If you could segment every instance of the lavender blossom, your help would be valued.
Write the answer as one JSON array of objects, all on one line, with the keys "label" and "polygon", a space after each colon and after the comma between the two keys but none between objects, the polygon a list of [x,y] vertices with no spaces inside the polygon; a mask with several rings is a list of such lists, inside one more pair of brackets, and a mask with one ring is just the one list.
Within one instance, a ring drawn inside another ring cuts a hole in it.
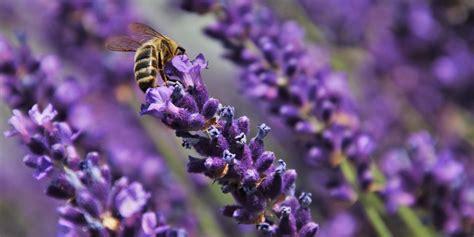
[{"label": "lavender blossom", "polygon": [[108,37],[125,34],[127,30],[126,26],[131,22],[137,21],[139,19],[130,1],[126,0],[102,1],[87,1],[83,0],[73,1],[64,1],[55,0],[51,1],[39,1],[33,5],[39,10],[34,15],[41,20],[42,24],[49,25],[46,29],[41,28],[41,31],[37,32],[44,45],[48,46],[65,61],[77,68],[86,72],[89,81],[95,81],[95,83],[90,83],[90,88],[102,89],[117,85],[133,83],[128,79],[133,76],[132,72],[127,69],[133,66],[127,58],[112,54],[106,54],[104,46],[105,41]]},{"label": "lavender blossom", "polygon": [[235,108],[221,105],[217,99],[210,98],[200,73],[208,65],[202,53],[193,60],[189,60],[186,55],[177,56],[164,68],[171,81],[168,86],[147,89],[145,102],[142,106],[141,113],[150,115],[160,120],[167,126],[176,131],[176,135],[187,141],[186,143],[193,147],[200,157],[190,156],[187,167],[189,173],[202,173],[217,182],[224,193],[231,193],[237,203],[223,207],[222,211],[225,216],[231,217],[239,223],[246,224],[256,224],[259,231],[268,236],[314,236],[319,228],[317,224],[311,221],[311,214],[308,207],[311,202],[311,195],[303,193],[298,199],[295,195],[296,170],[287,169],[286,163],[282,160],[278,160],[271,151],[265,151],[263,139],[271,129],[263,124],[258,127],[259,133],[247,143],[245,138],[249,135],[250,122],[246,116],[235,118]]},{"label": "lavender blossom", "polygon": [[[395,84],[429,123],[435,123],[430,114],[441,110],[452,102],[468,108],[472,107],[466,99],[466,93],[472,86],[471,79],[473,75],[472,65],[473,53],[469,46],[473,41],[471,33],[473,29],[468,19],[472,12],[468,7],[464,7],[464,1],[445,5],[438,2],[412,1],[395,1],[381,6],[384,11],[379,13],[386,15],[386,20],[375,23],[367,29],[373,36],[371,40],[366,43],[369,56],[378,60],[367,60],[364,66],[364,73],[361,77],[368,77],[373,80],[380,78],[387,78],[395,83]],[[450,17],[450,11],[459,11],[458,14],[465,14],[467,18],[455,20]]]},{"label": "lavender blossom", "polygon": [[427,132],[419,132],[410,137],[406,148],[392,151],[385,156],[381,163],[381,167],[387,178],[387,184],[382,193],[386,201],[387,209],[393,212],[397,210],[401,206],[408,206],[423,209],[429,211],[430,215],[430,221],[438,228],[451,235],[461,235],[470,233],[474,224],[474,216],[472,212],[468,211],[474,207],[474,201],[464,198],[466,193],[473,189],[471,174],[466,173],[465,164],[449,150],[442,151],[438,151],[433,140]]},{"label": "lavender blossom", "polygon": [[[364,91],[362,104],[367,105],[362,111],[371,130],[378,131],[392,130],[390,135],[385,134],[385,137],[407,137],[406,122],[392,116],[405,112],[399,108],[401,103],[400,96],[407,99],[407,107],[413,107],[415,113],[438,132],[443,129],[443,124],[431,114],[444,112],[458,106],[466,108],[471,111],[473,107],[469,94],[472,89],[473,67],[473,51],[470,46],[474,42],[472,22],[473,10],[469,1],[458,1],[452,2],[413,0],[377,1],[356,0],[352,1],[338,0],[322,5],[314,1],[300,0],[301,4],[317,26],[325,30],[327,37],[331,39],[336,35],[337,40],[333,41],[342,50],[348,49],[342,43],[349,43],[360,52],[355,72],[359,87]],[[351,37],[354,32],[361,37]],[[401,135],[396,130],[403,130]]]},{"label": "lavender blossom", "polygon": [[[111,172],[107,165],[103,164],[98,153],[90,151],[83,159],[73,144],[76,139],[77,135],[66,122],[56,122],[57,111],[50,104],[41,111],[38,105],[34,105],[28,112],[28,117],[18,110],[13,110],[13,115],[10,119],[11,130],[5,132],[5,136],[19,136],[23,144],[29,148],[30,152],[23,159],[25,165],[35,170],[34,175],[35,179],[50,179],[46,192],[47,195],[57,199],[69,201],[57,209],[60,216],[58,236],[107,236],[127,234],[133,236],[151,236],[157,233],[175,234],[182,233],[182,230],[172,228],[163,223],[150,222],[154,213],[147,207],[150,200],[150,194],[144,190],[143,186],[137,182],[130,182],[125,176],[116,180],[112,179]],[[141,227],[140,222],[148,223]]]},{"label": "lavender blossom", "polygon": [[[68,121],[71,127],[81,130],[81,134],[77,141],[77,145],[84,150],[97,150],[106,155],[109,167],[113,176],[126,176],[134,180],[138,180],[150,191],[154,198],[150,202],[172,221],[184,224],[188,228],[190,233],[196,232],[196,222],[188,209],[184,191],[176,182],[163,159],[146,136],[132,112],[121,106],[109,95],[99,94],[89,90],[74,78],[67,76],[62,80],[62,68],[56,55],[47,55],[39,58],[31,51],[26,42],[22,42],[18,47],[14,47],[10,42],[2,39],[0,44],[3,49],[0,55],[0,75],[1,95],[11,108],[26,113],[35,103],[42,104],[52,103],[56,109],[57,117]],[[127,129],[119,129],[123,124],[127,124]],[[128,138],[131,142],[124,143]],[[181,211],[175,211],[178,206]],[[45,175],[39,172],[38,176]]]},{"label": "lavender blossom", "polygon": [[50,97],[54,90],[53,81],[59,66],[59,59],[53,55],[46,55],[41,58],[34,58],[30,49],[27,45],[23,37],[19,35],[20,45],[15,48],[12,44],[2,37],[0,39],[0,47],[1,51],[0,60],[0,95],[10,107],[24,109],[25,111],[33,106],[37,100],[41,102]]},{"label": "lavender blossom", "polygon": [[[314,167],[329,169],[337,167],[346,157],[355,162],[358,172],[359,182],[363,190],[374,190],[373,180],[369,167],[371,154],[374,144],[370,136],[361,131],[352,96],[349,90],[347,80],[343,74],[332,71],[328,60],[322,50],[304,43],[304,30],[294,22],[280,23],[269,9],[254,1],[240,0],[229,2],[220,2],[209,9],[217,8],[222,13],[216,22],[207,27],[205,31],[208,35],[221,41],[227,49],[225,57],[242,66],[243,71],[240,77],[243,92],[252,97],[261,100],[271,112],[283,120],[295,133],[301,137],[307,152],[304,162]],[[332,192],[349,188],[348,183],[329,180],[325,185]]]}]

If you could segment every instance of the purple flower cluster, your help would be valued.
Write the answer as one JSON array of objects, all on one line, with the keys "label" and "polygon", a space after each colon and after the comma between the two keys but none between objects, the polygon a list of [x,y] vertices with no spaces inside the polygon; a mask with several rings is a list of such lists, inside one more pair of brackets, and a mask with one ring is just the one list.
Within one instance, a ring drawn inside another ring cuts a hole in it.
[{"label": "purple flower cluster", "polygon": [[[408,144],[406,149],[397,149],[386,154],[381,161],[381,166],[387,179],[386,186],[382,192],[386,202],[387,209],[394,212],[400,206],[410,206],[423,210],[433,225],[449,234],[462,236],[472,232],[473,226],[472,211],[473,203],[467,197],[472,189],[471,178],[467,171],[472,164],[467,157],[473,157],[472,145],[468,145],[460,135],[445,131],[447,126],[452,126],[433,114],[440,114],[460,105],[472,110],[472,100],[466,91],[472,91],[473,66],[473,52],[472,48],[474,28],[472,24],[474,13],[472,6],[465,1],[444,2],[440,1],[397,0],[395,1],[373,1],[362,11],[363,18],[353,19],[352,23],[363,37],[361,41],[352,43],[366,51],[357,74],[365,99],[363,112],[366,119],[366,127],[387,146],[393,146],[406,139]],[[337,34],[337,28],[330,28],[361,12],[352,12],[351,15],[339,16],[330,11],[340,11],[341,7],[326,8],[301,0],[303,5],[310,6],[308,12],[316,23],[327,29],[336,29],[332,34]],[[430,127],[442,143],[443,150],[438,151],[431,137],[426,132],[409,135],[414,125],[406,124],[416,120],[415,116],[419,116],[421,125]],[[366,5],[367,0],[338,2],[343,6]],[[328,15],[338,17],[323,19],[318,13],[326,9]],[[413,105],[415,115],[404,115]]]},{"label": "purple flower cluster", "polygon": [[221,13],[217,22],[206,28],[206,34],[221,41],[228,50],[225,56],[243,67],[243,71],[240,77],[243,91],[254,98],[261,99],[271,112],[280,118],[297,134],[303,138],[306,154],[305,163],[315,167],[326,167],[332,177],[325,184],[333,196],[349,199],[355,199],[355,194],[347,183],[343,180],[339,170],[332,168],[338,166],[347,157],[356,163],[358,173],[359,182],[363,190],[373,190],[373,179],[369,166],[371,153],[374,145],[370,137],[359,130],[359,122],[354,112],[354,108],[347,81],[343,74],[332,71],[325,54],[321,49],[304,44],[304,30],[294,22],[279,22],[270,9],[263,6],[257,2],[245,0],[239,0],[218,4]]},{"label": "purple flower cluster", "polygon": [[[367,30],[374,36],[367,43],[367,50],[374,59],[371,64],[366,66],[368,71],[378,78],[386,77],[393,81],[403,92],[415,107],[419,111],[430,121],[430,114],[441,110],[443,106],[453,102],[472,109],[472,104],[469,99],[469,92],[472,88],[474,54],[471,46],[474,41],[472,21],[474,10],[464,1],[448,4],[437,1],[428,2],[424,1],[405,1],[399,0],[383,5],[386,19],[375,24]],[[461,15],[464,17],[458,17],[454,15]]]},{"label": "purple flower cluster", "polygon": [[[0,43],[2,50],[0,54],[0,73],[1,97],[6,101],[10,108],[26,113],[36,102],[40,105],[53,104],[58,118],[68,121],[69,125],[81,131],[77,143],[81,150],[97,150],[106,155],[111,172],[114,177],[126,176],[133,180],[138,180],[149,190],[153,197],[150,202],[171,220],[186,225],[192,234],[196,224],[192,214],[188,210],[184,190],[179,186],[161,157],[147,138],[132,112],[120,106],[109,96],[88,91],[74,78],[62,75],[62,69],[57,56],[51,55],[36,57],[24,41],[19,47],[13,47],[11,43],[2,39]],[[127,124],[127,130],[116,130],[123,124]],[[124,143],[127,138],[131,142]],[[170,192],[174,195],[166,195]],[[177,207],[181,211],[176,211]]]},{"label": "purple flower cluster", "polygon": [[115,55],[105,54],[105,50],[103,46],[107,38],[112,36],[125,34],[127,29],[127,25],[131,22],[137,21],[138,18],[133,10],[131,2],[127,0],[101,1],[78,0],[70,1],[40,1],[34,6],[40,10],[35,15],[41,19],[42,23],[50,26],[46,29],[41,28],[41,31],[37,33],[47,46],[53,49],[55,53],[78,68],[87,69],[88,80],[97,81],[89,86],[94,88],[103,89],[113,85],[131,83],[129,78],[133,77],[132,71],[128,69],[132,66],[130,58],[126,58]]},{"label": "purple flower cluster", "polygon": [[[370,169],[371,162],[370,157],[375,147],[372,138],[362,131],[374,131],[377,139],[400,141],[389,136],[408,134],[389,127],[395,123],[404,123],[396,111],[403,113],[396,94],[387,91],[387,86],[377,80],[364,79],[363,89],[368,99],[363,110],[363,116],[377,123],[359,122],[353,99],[346,81],[340,74],[331,71],[326,56],[304,43],[302,29],[294,23],[289,22],[282,24],[277,21],[271,10],[252,1],[241,0],[230,2],[217,2],[209,10],[219,9],[218,21],[206,28],[206,33],[212,37],[220,40],[228,51],[225,56],[243,67],[243,72],[240,78],[245,92],[266,102],[270,111],[282,118],[298,134],[308,137],[306,164],[329,164],[335,167],[346,157],[355,162],[359,183],[364,190],[377,190],[379,187],[373,183],[373,175]],[[340,43],[360,43],[365,41],[373,60],[362,65],[360,71],[365,72],[373,65],[378,65],[382,68],[371,68],[375,76],[387,69],[392,71],[391,65],[403,58],[403,52],[416,54],[418,48],[427,48],[426,56],[432,55],[434,48],[450,50],[444,46],[427,44],[427,40],[436,40],[453,34],[440,34],[440,38],[432,38],[430,34],[439,33],[429,27],[434,25],[429,22],[431,9],[422,7],[421,1],[401,1],[382,3],[363,1],[346,2],[344,7],[331,8],[328,19],[324,20],[325,16],[317,13],[323,11],[320,4],[310,5],[315,9],[317,17],[330,23],[324,26],[336,32],[333,36],[341,39]],[[431,205],[418,205],[422,210],[437,210],[429,215],[435,219],[434,225],[450,233],[460,232],[464,233],[472,227],[471,217],[459,208],[471,210],[469,200],[459,207],[460,200],[466,201],[466,190],[470,190],[468,182],[469,178],[458,179],[454,182],[446,180],[457,176],[466,164],[457,163],[462,152],[450,154],[450,158],[439,158],[437,176],[431,173],[432,166],[416,183],[410,177],[401,182],[399,175],[388,175],[387,187],[383,188],[382,195],[386,198],[388,209],[395,210],[398,205],[408,205],[420,202],[420,197],[429,197]],[[437,102],[442,101],[427,95],[439,96],[440,92],[430,93],[437,88],[435,83],[419,86],[416,80],[410,79],[414,70],[422,69],[415,74],[421,79],[425,75],[430,75],[430,71],[424,72],[424,61],[419,59],[414,55],[412,59],[414,63],[404,64],[411,61],[402,61],[405,69],[414,68],[407,71],[398,71],[399,79],[413,90],[407,95],[410,101],[425,103],[427,107],[437,106]],[[427,34],[424,41],[409,38],[403,41],[387,40],[387,35],[395,38],[400,36],[399,32],[391,35],[392,24],[403,22],[411,23],[416,21],[427,25],[411,27],[413,34]],[[351,197],[351,193],[337,172],[334,178],[324,177],[333,196]],[[419,189],[427,185],[426,177],[433,177],[444,179],[444,183],[438,191]],[[368,20],[394,9],[401,12],[396,17],[382,20],[369,24]],[[422,11],[413,14],[413,21],[408,20],[406,8],[401,6],[419,6],[413,8]],[[420,165],[414,165],[404,170],[410,174],[415,174]],[[419,152],[420,160],[427,159],[429,151],[424,150]],[[460,67],[473,60],[465,57],[459,59]],[[401,158],[397,158],[385,164],[390,167]],[[462,52],[470,52],[466,47],[454,47]],[[349,8],[352,15],[338,13]],[[407,124],[397,124],[396,128],[406,129]],[[446,192],[446,181],[449,185],[458,185],[454,190],[451,186]],[[354,27],[351,18],[361,24]],[[434,152],[432,160],[442,156]],[[466,44],[456,40],[457,46]],[[333,24],[342,26],[334,30]],[[366,36],[369,25],[371,35]],[[353,11],[354,7],[364,12]],[[342,31],[351,35],[340,35]],[[330,4],[343,4],[339,1]],[[345,28],[350,27],[349,31],[341,30]],[[463,32],[469,32],[467,27]]]},{"label": "purple flower cluster", "polygon": [[125,177],[113,181],[110,169],[103,162],[97,152],[89,152],[83,159],[73,144],[78,134],[74,132],[67,123],[54,121],[58,113],[50,104],[41,111],[38,105],[34,105],[28,112],[28,117],[18,110],[13,110],[13,115],[9,121],[12,129],[6,132],[6,136],[19,136],[30,151],[23,159],[25,165],[35,170],[34,177],[39,180],[48,178],[50,182],[45,193],[51,197],[68,201],[64,205],[58,208],[59,216],[59,236],[114,236],[118,235],[151,236],[158,234],[165,236],[185,236],[184,230],[171,228],[162,221],[158,222],[156,214],[148,206],[150,199],[150,194],[144,190],[143,186],[137,182],[131,182]]},{"label": "purple flower cluster", "polygon": [[[176,56],[162,68],[168,79],[163,85],[146,91],[140,113],[156,120],[139,120],[134,92],[139,91],[133,81],[133,61],[130,57],[106,52],[103,45],[106,38],[124,34],[129,23],[146,14],[128,0],[99,1],[81,0],[42,0],[33,2],[20,0],[0,3],[0,19],[8,19],[1,25],[16,31],[18,46],[0,37],[0,95],[13,112],[9,122],[11,129],[4,135],[18,137],[29,151],[22,161],[33,170],[33,177],[46,184],[46,195],[62,201],[58,210],[58,236],[198,236],[222,236],[221,227],[230,236],[239,236],[256,227],[258,236],[405,236],[408,232],[414,236],[444,235],[449,236],[470,236],[474,229],[474,176],[469,171],[474,168],[471,158],[474,154],[471,125],[473,103],[470,94],[473,83],[474,6],[469,0],[445,1],[402,0],[386,1],[373,0],[293,1],[304,7],[289,9],[300,23],[279,20],[278,15],[281,5],[251,0],[182,0],[181,9],[200,14],[213,13],[217,20],[206,27],[205,33],[223,44],[226,58],[240,67],[239,79],[243,98],[253,98],[265,122],[254,129],[246,115],[239,117],[237,109],[208,95],[209,84],[200,76],[209,64],[201,53],[194,60],[185,55]],[[304,10],[326,38],[320,45],[306,42],[303,26],[308,26],[298,10]],[[155,121],[174,131],[184,148],[193,150],[186,160],[178,160],[183,151],[169,145],[174,142],[161,135],[162,127]],[[51,50],[55,53],[37,57],[27,43],[27,39],[43,50]],[[280,140],[283,150],[263,141],[269,136]],[[277,159],[284,154],[292,155],[292,160]],[[217,214],[207,208],[223,206]],[[206,188],[211,181],[221,189]],[[0,198],[0,213],[4,210],[4,198]],[[22,5],[29,6],[28,14],[16,14],[25,11]],[[347,76],[333,68],[349,70]],[[185,24],[184,29],[194,28],[195,24]],[[178,165],[187,161],[186,170]],[[193,191],[203,192],[196,199]],[[314,213],[318,214],[318,224],[313,219]],[[7,172],[7,181],[14,172]],[[299,170],[289,169],[290,164]]]},{"label": "purple flower cluster", "polygon": [[235,108],[230,106],[223,106],[217,99],[209,97],[206,86],[201,77],[201,70],[207,67],[207,62],[202,54],[197,56],[195,60],[189,60],[187,55],[173,57],[172,61],[166,66],[165,71],[171,80],[168,87],[149,88],[146,93],[146,101],[142,107],[142,114],[147,114],[159,119],[167,126],[176,131],[176,136],[183,138],[183,146],[187,148],[193,147],[199,156],[189,156],[188,172],[195,173],[202,173],[219,183],[223,192],[232,194],[237,204],[225,206],[222,211],[224,215],[234,218],[237,222],[247,224],[257,224],[257,229],[268,236],[315,236],[319,226],[311,220],[311,214],[309,208],[311,201],[311,194],[303,192],[299,197],[295,197],[296,170],[287,169],[285,162],[276,158],[273,152],[265,150],[263,140],[271,128],[264,124],[258,126],[258,134],[247,142],[250,128],[250,121],[246,116],[235,118]]},{"label": "purple flower cluster", "polygon": [[59,66],[59,59],[52,55],[47,55],[40,59],[34,58],[30,49],[20,36],[20,45],[16,48],[12,46],[9,42],[2,37],[0,40],[0,83],[1,87],[0,91],[0,95],[10,107],[26,110],[32,107],[37,101],[41,102],[51,97],[54,92],[53,79]]},{"label": "purple flower cluster", "polygon": [[[317,26],[323,28],[329,39],[336,35],[336,40],[330,41],[340,46],[343,41],[363,50],[363,60],[359,64],[360,75],[356,75],[361,85],[369,90],[376,90],[381,95],[375,95],[380,98],[385,94],[391,94],[394,86],[423,117],[427,121],[433,126],[437,125],[431,114],[441,112],[453,103],[472,110],[472,100],[469,93],[472,89],[474,53],[471,46],[474,41],[474,28],[472,22],[474,11],[470,2],[464,0],[448,2],[441,1],[401,0],[390,1],[344,0],[334,1],[321,5],[314,1],[300,0],[301,4]],[[394,82],[393,86],[377,85],[382,81]],[[373,99],[373,93],[369,93],[369,100]]]},{"label": "purple flower cluster", "polygon": [[472,183],[473,176],[467,172],[467,166],[455,156],[451,151],[447,150],[440,152],[436,150],[435,143],[429,134],[425,132],[419,132],[410,137],[406,148],[394,150],[386,154],[382,160],[380,165],[387,178],[387,183],[385,189],[381,192],[386,201],[387,209],[392,212],[397,210],[401,206],[411,206],[430,211],[430,221],[438,228],[443,230],[447,233],[456,235],[468,234],[472,232],[472,227],[474,224],[474,199],[472,198],[474,193],[474,186]]}]

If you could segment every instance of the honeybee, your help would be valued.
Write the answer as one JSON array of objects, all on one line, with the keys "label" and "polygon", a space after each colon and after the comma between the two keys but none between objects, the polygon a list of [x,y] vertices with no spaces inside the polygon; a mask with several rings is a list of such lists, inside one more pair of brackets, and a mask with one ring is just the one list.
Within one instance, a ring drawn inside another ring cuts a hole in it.
[{"label": "honeybee", "polygon": [[139,23],[132,23],[127,26],[134,37],[126,36],[116,36],[108,39],[105,44],[106,48],[113,51],[131,52],[135,52],[134,63],[134,73],[136,81],[141,90],[145,93],[148,88],[158,86],[158,82],[156,78],[158,72],[165,84],[167,83],[168,79],[164,72],[164,65],[171,61],[174,56],[185,54],[185,49],[179,46],[175,41],[146,25]]}]

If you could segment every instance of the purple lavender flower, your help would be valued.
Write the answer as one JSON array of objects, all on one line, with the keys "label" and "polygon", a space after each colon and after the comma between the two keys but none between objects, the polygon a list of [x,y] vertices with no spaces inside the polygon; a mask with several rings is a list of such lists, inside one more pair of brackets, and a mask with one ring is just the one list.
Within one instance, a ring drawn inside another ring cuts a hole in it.
[{"label": "purple lavender flower", "polygon": [[235,114],[235,108],[221,105],[217,99],[210,98],[208,94],[200,73],[208,65],[203,55],[199,55],[192,61],[185,55],[174,57],[172,61],[164,68],[171,81],[168,86],[147,89],[145,102],[142,106],[141,113],[150,115],[161,120],[164,124],[176,131],[177,136],[185,140],[188,145],[193,147],[201,157],[189,156],[188,173],[202,173],[219,183],[224,193],[231,193],[235,200],[236,204],[225,206],[222,211],[224,215],[235,219],[238,223],[247,224],[256,224],[259,231],[270,236],[314,236],[319,228],[317,224],[311,221],[311,214],[308,207],[311,202],[311,194],[302,194],[299,199],[294,195],[295,190],[296,170],[287,170],[286,163],[282,160],[277,160],[273,153],[264,149],[263,139],[271,129],[263,124],[258,127],[259,133],[246,144],[246,138],[249,132],[250,123],[247,117],[234,118]]},{"label": "purple lavender flower", "polygon": [[[145,134],[132,111],[121,106],[110,95],[89,90],[75,79],[67,76],[60,83],[58,78],[62,77],[62,70],[57,57],[53,55],[38,57],[32,53],[25,41],[18,47],[13,47],[11,43],[2,39],[0,43],[4,49],[0,54],[0,71],[1,95],[12,109],[17,109],[16,114],[28,112],[33,114],[38,123],[48,118],[49,113],[38,114],[38,105],[29,110],[35,103],[43,104],[52,103],[56,109],[57,117],[67,119],[71,126],[81,131],[77,141],[78,146],[85,150],[98,150],[106,155],[111,173],[115,176],[126,176],[134,180],[139,180],[153,194],[153,198],[150,202],[171,220],[181,223],[185,223],[191,233],[195,231],[195,222],[187,209],[184,190],[177,184],[163,160]],[[16,116],[11,119],[11,123],[18,126],[12,133],[19,133],[24,141],[29,143],[33,140],[30,149],[42,149],[42,141],[37,142],[30,134],[33,124],[22,116]],[[49,158],[42,157],[39,161],[41,169],[35,173],[37,177],[43,177],[48,169]],[[68,139],[68,133],[61,135],[62,139]],[[123,124],[127,124],[127,129],[119,129]],[[31,157],[32,161],[36,162],[37,157]],[[176,206],[183,210],[177,213]],[[123,140],[130,140],[126,144]],[[67,129],[60,131],[70,131]]]},{"label": "purple lavender flower", "polygon": [[474,216],[472,212],[468,211],[473,206],[473,202],[463,197],[465,193],[472,189],[472,184],[468,181],[472,179],[471,175],[465,172],[465,165],[460,161],[459,157],[455,157],[452,152],[448,150],[439,152],[437,149],[433,140],[427,132],[419,132],[411,136],[408,142],[406,149],[401,149],[393,151],[387,154],[382,161],[381,167],[387,178],[387,184],[382,192],[385,199],[389,211],[396,211],[401,206],[409,206],[426,210],[430,212],[430,221],[438,228],[452,235],[460,235],[469,233],[473,225]]},{"label": "purple lavender flower", "polygon": [[127,0],[105,1],[86,1],[82,0],[74,1],[62,1],[54,0],[52,1],[40,1],[32,5],[32,9],[37,9],[33,14],[44,25],[48,25],[48,28],[40,27],[37,33],[42,41],[43,45],[49,46],[58,55],[66,62],[79,69],[85,71],[87,70],[88,81],[95,81],[95,83],[89,83],[90,88],[103,89],[109,86],[132,83],[128,79],[134,75],[128,68],[132,66],[126,58],[117,55],[105,54],[104,42],[109,37],[126,33],[126,25],[131,22],[137,21],[137,15],[133,10],[131,2]]},{"label": "purple lavender flower", "polygon": [[[363,109],[369,129],[376,131],[384,131],[396,125],[397,129],[390,129],[393,136],[404,137],[410,132],[404,132],[406,124],[399,118],[393,116],[403,112],[398,112],[401,102],[399,97],[403,96],[409,102],[404,107],[413,107],[415,112],[421,115],[428,125],[440,130],[440,121],[430,115],[448,110],[454,105],[472,110],[472,100],[467,92],[472,90],[473,66],[473,51],[469,46],[474,42],[472,20],[473,11],[467,0],[447,3],[442,1],[403,0],[389,1],[369,1],[363,0],[347,1],[341,0],[323,4],[313,1],[299,0],[316,25],[325,31],[327,38],[336,40],[330,41],[345,50],[345,43],[350,43],[361,52],[355,73],[359,85],[364,91],[362,104],[367,105]],[[378,102],[384,100],[384,105]],[[396,130],[403,130],[401,134]]]},{"label": "purple lavender flower", "polygon": [[40,59],[33,57],[30,49],[24,41],[20,41],[20,45],[16,48],[1,36],[0,41],[1,56],[0,57],[0,86],[1,84],[0,94],[5,100],[8,105],[14,108],[21,108],[26,110],[32,106],[37,101],[42,101],[49,97],[54,91],[52,82],[53,78],[59,67],[59,59],[52,55],[47,55]]},{"label": "purple lavender flower", "polygon": [[[135,236],[140,236],[147,233],[149,229],[141,228],[139,224],[150,215],[145,213],[150,199],[150,194],[144,190],[143,186],[137,182],[129,182],[126,176],[114,181],[107,165],[103,164],[98,153],[90,151],[85,158],[81,158],[73,143],[77,136],[72,130],[67,123],[54,121],[58,112],[50,105],[41,111],[36,104],[29,112],[27,116],[17,110],[12,111],[14,115],[10,120],[11,130],[5,133],[9,136],[20,135],[24,144],[30,149],[30,153],[24,157],[24,164],[36,170],[33,176],[37,179],[50,179],[46,194],[56,199],[70,200],[58,209],[60,217],[59,224],[59,236],[87,236],[91,235],[102,236],[120,235],[125,234]],[[162,228],[161,233],[172,234],[179,232],[161,223],[155,223],[156,228]]]},{"label": "purple lavender flower", "polygon": [[[295,133],[301,137],[307,151],[306,160],[309,165],[331,169],[338,166],[346,158],[352,159],[357,167],[359,182],[364,190],[374,190],[373,179],[369,169],[370,157],[374,145],[370,137],[360,130],[359,123],[345,76],[340,73],[332,71],[328,63],[329,61],[320,49],[304,44],[304,30],[294,22],[280,23],[269,9],[253,1],[240,0],[221,3],[219,9],[222,13],[216,22],[206,28],[206,34],[221,41],[227,49],[226,57],[243,67],[243,71],[240,77],[243,91],[252,97],[261,100],[268,107],[269,111],[281,118]],[[342,182],[334,182],[328,180],[327,186],[334,190],[340,189],[333,184],[341,185],[340,190],[349,187]]]}]

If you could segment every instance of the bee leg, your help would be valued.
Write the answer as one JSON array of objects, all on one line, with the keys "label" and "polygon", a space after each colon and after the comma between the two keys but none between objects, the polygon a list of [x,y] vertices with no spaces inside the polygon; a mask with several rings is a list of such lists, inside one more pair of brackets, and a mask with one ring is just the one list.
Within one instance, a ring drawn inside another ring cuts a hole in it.
[{"label": "bee leg", "polygon": [[157,67],[162,80],[167,87],[167,79],[168,79],[164,72],[164,68],[163,61],[164,63],[163,55],[160,50],[159,52],[158,50],[157,59]]},{"label": "bee leg", "polygon": [[168,87],[168,79],[164,72],[165,71],[161,69],[160,68],[159,73],[166,87],[167,85]]},{"label": "bee leg", "polygon": [[178,46],[175,53],[177,55],[181,55],[185,54],[185,52],[186,50],[180,46]]}]

